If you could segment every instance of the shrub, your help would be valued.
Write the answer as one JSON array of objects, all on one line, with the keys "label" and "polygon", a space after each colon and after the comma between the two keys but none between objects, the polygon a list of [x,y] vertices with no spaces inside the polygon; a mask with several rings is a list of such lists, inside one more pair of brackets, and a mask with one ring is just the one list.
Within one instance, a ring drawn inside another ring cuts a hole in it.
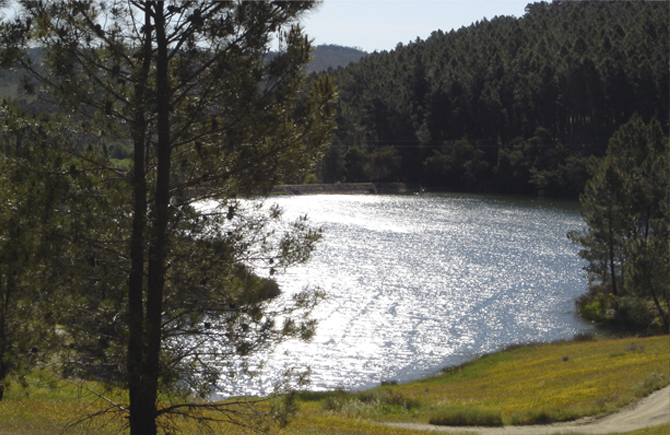
[{"label": "shrub", "polygon": [[589,342],[596,341],[596,335],[590,332],[586,332],[584,333],[580,333],[576,334],[573,338],[573,341],[578,342]]},{"label": "shrub", "polygon": [[451,406],[434,412],[429,419],[429,423],[434,425],[453,426],[503,426],[502,413],[498,410],[474,406]]},{"label": "shrub", "polygon": [[587,320],[593,321],[597,323],[605,323],[612,318],[609,314],[611,307],[611,302],[605,293],[593,292],[578,298],[576,302],[580,315]]},{"label": "shrub", "polygon": [[420,406],[419,400],[411,398],[408,398],[399,393],[395,392],[391,389],[386,390],[372,390],[359,393],[357,395],[358,400],[363,403],[376,403],[383,407],[397,407],[405,410],[409,410]]},{"label": "shrub", "polygon": [[324,409],[337,412],[342,412],[351,416],[360,416],[365,414],[372,415],[386,414],[397,411],[409,411],[420,407],[420,400],[406,397],[390,389],[388,390],[371,390],[353,394],[342,392],[338,394],[326,395],[323,404]]},{"label": "shrub", "polygon": [[647,396],[653,392],[665,387],[668,383],[664,378],[662,374],[658,375],[652,374],[645,380],[643,384],[635,388],[634,391],[635,397],[642,398]]},{"label": "shrub", "polygon": [[339,412],[347,401],[352,399],[348,399],[349,395],[345,393],[340,393],[342,394],[328,395],[323,402],[323,407],[325,410]]},{"label": "shrub", "polygon": [[611,324],[621,329],[650,334],[662,333],[662,322],[659,317],[657,311],[652,302],[637,297],[629,296],[617,297],[617,306],[616,315]]},{"label": "shrub", "polygon": [[317,176],[313,173],[308,173],[305,177],[303,183],[303,184],[307,185],[312,184],[318,184],[318,180]]},{"label": "shrub", "polygon": [[559,409],[553,408],[535,409],[528,410],[510,415],[509,424],[514,425],[523,425],[546,424],[555,422],[575,420],[580,417],[580,414],[575,411],[568,409]]}]

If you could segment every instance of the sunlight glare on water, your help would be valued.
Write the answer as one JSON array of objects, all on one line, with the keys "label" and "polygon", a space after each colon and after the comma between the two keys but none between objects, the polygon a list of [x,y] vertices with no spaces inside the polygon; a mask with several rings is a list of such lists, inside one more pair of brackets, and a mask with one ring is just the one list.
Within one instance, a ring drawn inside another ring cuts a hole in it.
[{"label": "sunlight glare on water", "polygon": [[313,315],[319,322],[316,338],[310,343],[285,343],[271,355],[265,355],[267,376],[228,390],[232,394],[266,394],[284,366],[312,367],[311,389],[360,389],[378,385],[381,380],[411,381],[436,372],[441,368],[458,364],[513,343],[569,338],[580,332],[592,331],[594,327],[575,316],[574,299],[587,289],[577,248],[568,241],[565,233],[583,226],[576,203],[523,198],[446,194],[416,195],[329,195],[289,196],[270,199],[282,207],[288,219],[307,214],[314,226],[322,226],[326,233],[310,263],[289,270],[277,277],[285,297],[306,287],[321,287],[329,296],[317,308]]}]

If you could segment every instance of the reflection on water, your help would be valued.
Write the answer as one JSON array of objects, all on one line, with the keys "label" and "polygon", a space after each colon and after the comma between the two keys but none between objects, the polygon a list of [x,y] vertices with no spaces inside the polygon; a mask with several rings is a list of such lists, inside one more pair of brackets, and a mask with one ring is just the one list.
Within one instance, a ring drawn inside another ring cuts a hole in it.
[{"label": "reflection on water", "polygon": [[307,286],[320,286],[329,296],[313,314],[320,321],[317,335],[311,343],[287,343],[266,358],[268,376],[248,384],[234,386],[230,393],[262,394],[268,392],[279,371],[286,365],[311,366],[312,389],[359,389],[373,386],[386,379],[409,381],[434,373],[443,367],[457,364],[512,343],[562,339],[594,328],[575,315],[574,300],[586,287],[578,251],[566,238],[566,233],[582,226],[576,202],[450,194],[423,194],[414,196],[390,195],[337,195],[281,197],[272,200],[285,209],[287,217],[307,214],[314,225],[325,227],[325,237],[310,263],[288,271],[278,278],[285,297]]}]

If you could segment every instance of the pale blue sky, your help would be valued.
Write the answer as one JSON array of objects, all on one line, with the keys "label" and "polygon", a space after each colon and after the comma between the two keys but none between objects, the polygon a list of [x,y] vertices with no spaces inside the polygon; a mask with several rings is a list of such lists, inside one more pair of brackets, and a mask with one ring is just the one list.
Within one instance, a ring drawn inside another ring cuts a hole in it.
[{"label": "pale blue sky", "polygon": [[512,15],[518,18],[522,16],[526,5],[535,1],[533,0],[354,0],[327,0],[315,11],[310,13],[303,23],[306,33],[315,40],[313,45],[332,44],[354,47],[359,47],[368,52],[394,49],[399,42],[405,44],[417,38],[426,39],[433,31],[440,29],[446,32],[466,26],[485,17],[489,20],[496,16]]}]

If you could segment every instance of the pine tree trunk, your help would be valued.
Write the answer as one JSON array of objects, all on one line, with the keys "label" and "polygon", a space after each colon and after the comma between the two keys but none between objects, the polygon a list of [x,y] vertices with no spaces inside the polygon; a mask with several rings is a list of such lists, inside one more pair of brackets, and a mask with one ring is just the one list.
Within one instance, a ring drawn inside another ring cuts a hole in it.
[{"label": "pine tree trunk", "polygon": [[[136,116],[133,134],[134,148],[133,176],[132,181],[134,200],[134,211],[130,250],[131,268],[129,279],[129,331],[128,354],[128,380],[130,407],[130,435],[153,435],[157,434],[156,415],[156,403],[158,370],[157,364],[149,364],[149,351],[155,351],[155,345],[149,348],[148,304],[146,318],[144,304],[144,279],[145,243],[152,238],[151,233],[148,238],[145,233],[147,225],[147,189],[145,173],[146,116],[145,97],[146,86],[149,82],[148,77],[151,65],[152,36],[150,11],[146,9],[145,14],[145,39],[143,64],[135,91]],[[147,298],[151,292],[151,286],[148,287]],[[160,351],[160,336],[158,346]]]},{"label": "pine tree trunk", "polygon": [[150,7],[154,9],[154,19],[157,48],[156,75],[157,130],[158,134],[157,149],[157,177],[154,195],[155,199],[152,209],[150,234],[148,239],[149,243],[145,326],[144,333],[146,338],[139,382],[134,404],[131,403],[131,435],[153,435],[157,433],[156,420],[157,414],[156,403],[158,387],[159,368],[162,339],[162,312],[165,275],[165,262],[168,239],[167,233],[169,213],[169,188],[171,151],[170,146],[168,61],[168,53],[162,2],[153,2]]}]

